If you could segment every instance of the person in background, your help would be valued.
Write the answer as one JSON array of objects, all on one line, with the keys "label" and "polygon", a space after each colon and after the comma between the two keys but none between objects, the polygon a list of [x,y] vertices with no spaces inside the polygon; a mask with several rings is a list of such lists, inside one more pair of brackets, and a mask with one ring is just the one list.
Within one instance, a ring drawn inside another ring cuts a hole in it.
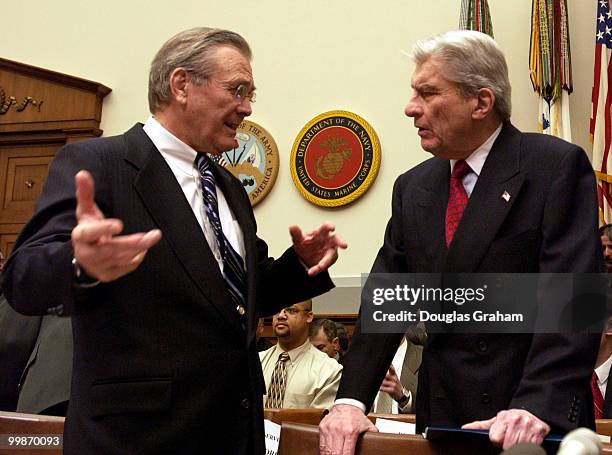
[{"label": "person in background", "polygon": [[256,348],[258,352],[264,351],[268,349],[274,345],[267,339],[263,337],[264,327],[264,318],[259,318],[257,326],[256,339]]},{"label": "person in background", "polygon": [[309,326],[313,319],[312,301],[308,300],[283,309],[273,317],[273,330],[278,339],[278,343],[266,351],[259,352],[266,386],[266,394],[264,404],[265,408],[330,408],[334,401],[342,373],[342,366],[336,361],[317,349],[308,339]]},{"label": "person in background", "polygon": [[[16,312],[9,304],[4,295],[0,293],[0,365],[2,365],[2,374],[0,374],[0,410],[12,412],[16,411],[18,396],[18,387],[23,371],[34,346],[39,329],[41,320],[41,316],[24,316]],[[4,255],[0,251],[0,274],[4,266],[5,260]]]},{"label": "person in background", "polygon": [[599,228],[602,250],[604,261],[604,271],[607,273],[612,273],[612,224],[607,224]]},{"label": "person in background", "polygon": [[341,358],[339,353],[340,347],[339,339],[337,335],[337,329],[335,323],[328,319],[316,319],[310,326],[310,330],[309,335],[310,341],[316,348],[325,353],[330,357],[340,362]]},{"label": "person in background", "polygon": [[341,360],[343,359],[349,349],[350,343],[350,338],[347,330],[345,325],[339,322],[335,322],[337,330],[337,336],[338,334],[340,348],[339,351]]},{"label": "person in background", "polygon": [[416,412],[416,401],[418,386],[418,372],[421,364],[423,347],[428,339],[423,323],[410,327],[404,336],[380,387],[379,391],[374,401],[373,408],[375,413],[390,414],[408,414]]},{"label": "person in background", "polygon": [[[60,314],[51,314],[44,316],[25,316],[16,312],[2,295],[0,299],[0,363],[2,370],[0,377],[0,410],[24,413],[60,416],[65,416],[69,401],[73,354],[71,319]],[[0,252],[0,273],[4,265],[4,256]]]}]

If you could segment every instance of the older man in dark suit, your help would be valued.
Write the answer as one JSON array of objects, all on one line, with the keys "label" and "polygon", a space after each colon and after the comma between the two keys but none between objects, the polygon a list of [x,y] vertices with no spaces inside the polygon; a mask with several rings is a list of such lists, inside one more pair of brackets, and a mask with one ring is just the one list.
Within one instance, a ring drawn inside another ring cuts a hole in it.
[{"label": "older man in dark suit", "polygon": [[[416,65],[412,80],[413,95],[404,112],[413,119],[423,148],[435,156],[400,176],[394,187],[391,218],[386,229],[385,240],[372,269],[374,273],[497,272],[597,272],[602,265],[597,233],[597,206],[594,174],[585,153],[578,147],[558,139],[538,134],[523,134],[510,124],[510,87],[504,55],[492,38],[477,32],[459,31],[418,42],[413,53]],[[581,425],[593,425],[589,380],[597,349],[597,336],[588,334],[477,334],[431,333],[423,353],[417,401],[417,430],[433,425],[488,429],[490,440],[506,448],[518,442],[540,442],[549,431],[564,432]],[[374,429],[362,412],[369,407],[402,335],[366,333],[357,325],[334,408],[321,424],[321,452],[327,454],[352,453],[359,432]]]},{"label": "older man in dark suit", "polygon": [[278,260],[269,259],[266,244],[256,236],[256,223],[248,198],[239,181],[205,156],[236,148],[235,130],[250,112],[255,89],[250,62],[251,50],[243,37],[229,31],[199,28],[179,33],[164,44],[152,62],[149,81],[149,101],[152,117],[120,136],[81,142],[64,147],[53,162],[35,214],[20,236],[5,269],[4,291],[11,305],[23,313],[46,313],[50,303],[60,302],[73,314],[74,362],[71,399],[66,421],[64,449],[67,454],[198,453],[263,454],[263,379],[255,347],[257,318],[329,290],[333,285],[325,271],[337,258],[337,248],[346,246],[329,222],[304,236],[297,226],[289,227],[294,244]]}]

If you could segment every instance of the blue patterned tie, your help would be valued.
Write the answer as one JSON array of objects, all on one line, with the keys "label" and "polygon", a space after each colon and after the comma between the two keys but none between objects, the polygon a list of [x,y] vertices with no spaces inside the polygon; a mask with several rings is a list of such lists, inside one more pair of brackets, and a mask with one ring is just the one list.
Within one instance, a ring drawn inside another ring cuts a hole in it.
[{"label": "blue patterned tie", "polygon": [[206,155],[198,153],[195,163],[199,171],[201,179],[203,194],[203,200],[206,214],[215,234],[222,259],[224,264],[222,273],[226,283],[227,288],[240,315],[244,315],[246,284],[245,268],[242,258],[234,249],[223,232],[219,216],[217,195],[214,176],[212,172],[210,159]]}]

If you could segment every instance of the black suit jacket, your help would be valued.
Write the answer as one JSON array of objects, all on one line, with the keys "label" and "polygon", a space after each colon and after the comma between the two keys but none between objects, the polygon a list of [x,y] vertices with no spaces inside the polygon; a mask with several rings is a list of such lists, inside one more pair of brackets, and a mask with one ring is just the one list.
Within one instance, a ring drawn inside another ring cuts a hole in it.
[{"label": "black suit jacket", "polygon": [[[263,453],[263,379],[255,345],[257,318],[328,290],[333,286],[326,273],[310,279],[291,248],[277,260],[269,259],[266,244],[256,237],[256,224],[248,198],[239,182],[228,172],[215,165],[214,174],[245,236],[248,299],[245,331],[196,218],[172,172],[141,127],[137,125],[122,136],[79,142],[62,148],[54,161],[34,216],[25,227],[6,266],[4,286],[9,303],[23,313],[44,313],[51,302],[63,302],[73,315],[74,359],[71,400],[66,422],[64,448],[68,454],[149,453]],[[115,281],[89,289],[73,289],[71,230],[75,224],[74,174],[82,168],[91,171],[96,185],[96,202],[105,215],[123,220],[125,234],[160,228],[164,236],[135,271]]]},{"label": "black suit jacket", "polygon": [[[536,134],[523,134],[508,123],[504,125],[483,167],[450,247],[445,247],[444,226],[449,187],[450,166],[447,160],[432,158],[400,176],[394,185],[392,213],[385,235],[385,241],[372,268],[373,273],[492,272],[594,272],[600,269],[601,255],[597,229],[597,207],[595,181],[590,163],[580,148],[553,137]],[[492,418],[500,409],[525,408],[551,425],[553,432],[564,432],[581,425],[594,425],[589,380],[595,359],[599,336],[587,334],[451,334],[430,335],[424,350],[419,376],[419,392],[417,398],[417,428],[421,431],[427,425],[458,426],[471,421]],[[403,334],[365,334],[358,323],[345,363],[338,398],[357,398],[369,407]],[[369,374],[364,374],[362,362],[369,362]],[[501,196],[506,191],[512,196],[507,203]]]}]

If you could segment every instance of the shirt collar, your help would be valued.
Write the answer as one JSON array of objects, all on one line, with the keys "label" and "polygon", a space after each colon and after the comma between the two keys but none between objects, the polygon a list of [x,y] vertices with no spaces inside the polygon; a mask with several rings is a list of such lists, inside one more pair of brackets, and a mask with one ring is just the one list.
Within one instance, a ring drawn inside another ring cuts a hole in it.
[{"label": "shirt collar", "polygon": [[609,376],[610,368],[612,364],[612,356],[610,356],[604,363],[594,370],[598,379],[598,383],[601,384],[607,383],[608,378]]},{"label": "shirt collar", "polygon": [[[503,125],[502,122],[487,140],[474,151],[469,157],[465,159],[471,170],[478,176],[480,175],[481,171],[494,143],[501,131]],[[450,159],[451,173],[457,160],[454,160]]]},{"label": "shirt collar", "polygon": [[[311,343],[308,337],[305,342],[301,345],[289,351],[286,351],[289,355],[289,362],[292,363],[296,362],[301,356],[309,350]],[[274,357],[276,361],[282,352],[286,352],[279,346],[278,342],[275,347]]]},{"label": "shirt collar", "polygon": [[145,132],[166,160],[171,159],[179,169],[187,174],[191,175],[197,153],[194,149],[180,140],[164,127],[151,115],[145,123],[143,127]]}]

